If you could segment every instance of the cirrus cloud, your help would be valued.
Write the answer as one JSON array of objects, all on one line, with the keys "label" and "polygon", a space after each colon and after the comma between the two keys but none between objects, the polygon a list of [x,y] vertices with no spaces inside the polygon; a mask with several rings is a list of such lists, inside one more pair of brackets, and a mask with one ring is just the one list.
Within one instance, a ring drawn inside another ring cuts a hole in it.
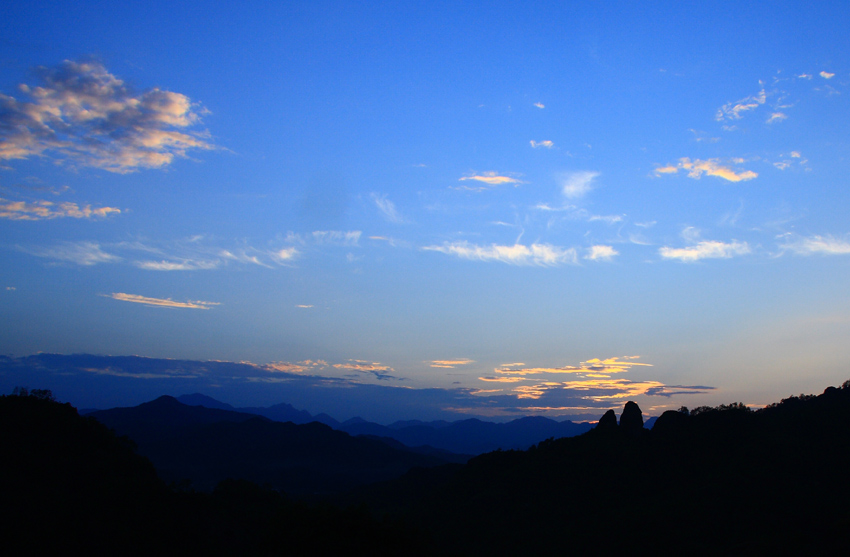
[{"label": "cirrus cloud", "polygon": [[534,244],[527,246],[522,244],[506,245],[492,244],[488,246],[475,245],[465,241],[458,242],[447,242],[440,246],[435,245],[422,247],[423,250],[436,251],[465,259],[481,261],[496,261],[516,265],[552,266],[567,263],[577,263],[576,249],[572,248],[562,248],[548,244]]},{"label": "cirrus cloud", "polygon": [[169,298],[155,298],[132,294],[122,293],[113,293],[103,296],[118,300],[143,304],[148,306],[178,308],[202,309],[206,310],[211,309],[211,306],[220,305],[218,302],[196,301],[192,301],[180,302],[174,301]]},{"label": "cirrus cloud", "polygon": [[850,254],[850,241],[839,239],[829,235],[825,236],[817,235],[806,237],[788,237],[786,243],[781,246],[783,250],[788,250],[793,252],[798,255],[845,255]]},{"label": "cirrus cloud", "polygon": [[733,182],[747,181],[755,178],[759,175],[755,172],[748,170],[737,172],[729,166],[723,166],[718,159],[710,159],[706,160],[694,159],[692,162],[689,158],[685,157],[680,159],[678,163],[656,168],[655,175],[668,174],[675,174],[681,169],[687,171],[687,176],[694,179],[700,179],[704,174],[721,178]]},{"label": "cirrus cloud", "polygon": [[57,203],[45,200],[38,200],[32,203],[21,201],[11,201],[0,198],[0,218],[5,218],[11,220],[46,220],[60,218],[73,218],[82,219],[105,218],[112,214],[120,214],[122,210],[112,207],[93,207],[87,204],[81,207],[77,203],[67,202]]},{"label": "cirrus cloud", "polygon": [[717,241],[700,241],[695,245],[690,247],[682,248],[663,247],[659,249],[659,254],[666,259],[677,259],[684,262],[694,262],[702,259],[717,258],[730,258],[737,255],[745,255],[751,253],[749,245],[745,242],[739,242],[735,240],[729,243]]},{"label": "cirrus cloud", "polygon": [[458,187],[461,189],[480,192],[488,189],[488,186],[492,187],[504,184],[519,184],[523,182],[518,179],[508,175],[501,175],[493,170],[486,172],[474,174],[460,178],[459,181],[472,181],[486,184],[486,186],[470,186],[466,185]]},{"label": "cirrus cloud", "polygon": [[582,197],[593,188],[593,180],[599,176],[600,172],[590,171],[580,171],[563,174],[561,178],[561,190],[563,195],[568,198],[577,198]]}]

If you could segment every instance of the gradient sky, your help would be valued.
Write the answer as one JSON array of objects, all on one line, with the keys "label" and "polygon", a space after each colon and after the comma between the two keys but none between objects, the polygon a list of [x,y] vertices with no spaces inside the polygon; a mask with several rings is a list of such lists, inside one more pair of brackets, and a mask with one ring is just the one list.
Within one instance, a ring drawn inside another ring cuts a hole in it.
[{"label": "gradient sky", "polygon": [[[334,382],[340,393],[365,385],[381,387],[383,398],[414,389],[477,401],[442,405],[447,415],[600,417],[602,410],[635,399],[648,415],[679,407],[733,402],[762,405],[792,394],[817,392],[850,378],[850,187],[850,8],[838,2],[648,2],[423,3],[257,2],[247,6],[208,2],[35,2],[4,2],[0,22],[0,353],[19,357],[37,353],[135,355],[157,358],[249,362],[270,378],[297,375]],[[235,404],[286,402],[309,407],[267,381],[252,381],[255,390],[229,389],[200,373],[194,389]],[[87,378],[89,398],[71,403],[106,408],[122,398]],[[307,407],[345,419],[366,409]],[[126,389],[154,378],[130,374]],[[30,387],[51,387],[33,373]]]}]

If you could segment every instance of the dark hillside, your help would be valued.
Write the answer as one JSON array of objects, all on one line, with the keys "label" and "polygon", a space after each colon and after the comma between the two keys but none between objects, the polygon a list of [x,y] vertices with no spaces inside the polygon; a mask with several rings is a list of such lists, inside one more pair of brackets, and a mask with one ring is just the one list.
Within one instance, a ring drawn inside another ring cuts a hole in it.
[{"label": "dark hillside", "polygon": [[0,491],[2,498],[0,521],[5,532],[3,544],[8,548],[10,543],[17,549],[5,554],[57,554],[75,547],[85,547],[97,553],[111,553],[130,544],[140,548],[149,547],[150,536],[144,532],[167,532],[169,527],[163,516],[149,513],[150,508],[160,508],[169,494],[150,462],[134,453],[132,443],[116,436],[113,432],[92,418],[81,418],[72,406],[55,402],[47,391],[35,391],[33,396],[0,396]]},{"label": "dark hillside", "polygon": [[229,480],[220,483],[211,494],[171,491],[157,478],[150,461],[135,454],[130,441],[120,438],[93,418],[81,417],[71,405],[55,402],[47,391],[34,391],[34,395],[0,396],[0,523],[3,535],[0,547],[4,555],[261,555],[324,556],[366,554],[382,556],[431,554],[427,538],[402,524],[375,520],[366,510],[358,508],[339,509],[329,506],[310,506],[289,500],[285,495],[245,481]]},{"label": "dark hillside", "polygon": [[840,389],[830,388],[818,397],[795,397],[754,413],[740,404],[663,414],[651,431],[641,428],[638,405],[628,405],[619,423],[603,418],[597,428],[582,436],[544,442],[528,451],[500,451],[475,457],[450,480],[408,511],[413,519],[432,525],[442,546],[455,548],[459,554],[611,554],[636,552],[643,554],[845,554],[850,548],[850,512],[846,504],[850,495],[850,385]]},{"label": "dark hillside", "polygon": [[419,454],[400,446],[391,446],[379,440],[355,437],[317,422],[302,424],[276,422],[254,414],[182,404],[172,397],[164,396],[139,406],[94,412],[89,415],[137,442],[139,453],[152,461],[161,477],[169,483],[189,480],[194,489],[210,491],[221,481],[229,478],[247,480],[260,484],[268,484],[291,495],[315,495],[341,492],[356,486],[398,477],[414,467],[426,467],[447,462],[437,454]]}]

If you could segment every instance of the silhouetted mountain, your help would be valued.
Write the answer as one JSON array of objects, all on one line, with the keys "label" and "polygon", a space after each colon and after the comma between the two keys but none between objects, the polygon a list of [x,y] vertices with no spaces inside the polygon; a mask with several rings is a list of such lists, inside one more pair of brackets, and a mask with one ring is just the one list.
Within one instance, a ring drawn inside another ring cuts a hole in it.
[{"label": "silhouetted mountain", "polygon": [[[47,391],[34,391],[36,395],[0,396],[0,522],[4,536],[0,545],[5,555],[269,555],[320,556],[357,555],[366,547],[370,556],[431,555],[427,539],[413,529],[397,522],[377,521],[361,508],[341,510],[330,506],[313,507],[289,500],[279,493],[242,480],[223,480],[211,494],[169,490],[157,477],[151,462],[133,453],[130,441],[119,438],[96,419],[79,416],[73,407],[53,401]],[[254,416],[254,421],[265,426],[273,423]]]},{"label": "silhouetted mountain", "polygon": [[340,426],[342,430],[355,435],[369,435],[394,438],[409,447],[428,446],[460,454],[479,454],[499,449],[525,449],[545,439],[574,436],[588,431],[592,426],[588,424],[579,424],[568,421],[559,422],[543,417],[525,417],[506,423],[496,423],[473,419],[462,420],[450,423],[438,422],[434,425],[427,422],[421,422],[410,425],[390,427],[363,421],[354,423],[345,423]]},{"label": "silhouetted mountain", "polygon": [[139,453],[150,459],[163,479],[170,482],[189,479],[196,488],[209,491],[219,482],[227,478],[245,479],[296,494],[310,494],[340,491],[362,484],[396,477],[416,466],[432,466],[446,463],[444,459],[390,446],[378,440],[354,437],[319,423],[301,424],[277,422],[252,414],[182,404],[172,397],[163,396],[151,402],[130,408],[121,408],[95,412],[90,415],[137,442]]},{"label": "silhouetted mountain", "polygon": [[251,413],[259,415],[275,421],[286,422],[291,422],[297,424],[304,424],[320,420],[314,417],[309,412],[295,409],[292,405],[285,403],[281,403],[268,407],[245,407],[237,409],[241,412]]},{"label": "silhouetted mountain", "polygon": [[600,419],[597,424],[595,428],[597,430],[604,431],[608,431],[615,430],[618,426],[617,418],[614,410],[608,410]]},{"label": "silhouetted mountain", "polygon": [[[846,502],[850,496],[850,475],[846,474],[850,455],[850,381],[840,389],[828,388],[821,396],[794,397],[754,412],[739,404],[663,413],[651,431],[640,427],[640,408],[628,402],[618,425],[608,412],[594,429],[581,436],[545,441],[527,451],[497,451],[475,457],[454,473],[441,477],[438,469],[418,471],[362,495],[380,508],[397,509],[436,532],[439,547],[452,548],[456,554],[621,554],[848,554],[850,517]],[[397,494],[406,493],[406,504]]]},{"label": "silhouetted mountain", "polygon": [[88,415],[116,431],[121,435],[126,435],[142,447],[152,442],[157,442],[164,439],[182,437],[197,430],[201,426],[222,422],[241,422],[258,418],[255,414],[197,406],[188,406],[169,396],[162,396],[154,400],[135,407],[117,408],[92,412]]},{"label": "silhouetted mountain", "polygon": [[[437,454],[436,450],[462,455],[479,454],[499,449],[525,449],[545,439],[575,436],[588,431],[593,425],[567,421],[559,422],[543,417],[523,417],[504,424],[472,419],[449,422],[440,420],[429,422],[417,420],[399,421],[387,426],[367,421],[359,417],[351,418],[341,423],[326,414],[311,416],[308,412],[296,409],[288,404],[280,404],[270,407],[248,407],[234,409],[240,412],[260,415],[276,421],[290,421],[299,425],[316,421],[354,436],[364,435],[379,438],[391,438],[420,453]],[[203,395],[183,395],[177,399],[195,402],[210,408],[224,408],[224,404]],[[459,461],[454,456],[451,461]]]},{"label": "silhouetted mountain", "polygon": [[[131,442],[120,438],[96,420],[79,416],[71,405],[57,403],[48,396],[0,396],[0,506],[0,520],[4,533],[2,547],[6,555],[43,554],[61,554],[83,547],[96,554],[119,554],[128,540],[136,539],[143,531],[168,529],[163,517],[150,515],[147,511],[149,507],[158,505],[168,493],[150,462],[134,453]],[[141,539],[137,547],[139,551],[156,549]]]},{"label": "silhouetted mountain", "polygon": [[181,403],[190,406],[200,406],[217,409],[236,411],[237,409],[231,405],[217,400],[211,397],[199,393],[185,394],[175,398]]},{"label": "silhouetted mountain", "polygon": [[629,433],[635,433],[641,431],[644,427],[642,413],[639,407],[636,403],[629,401],[626,404],[620,418],[619,425],[621,429]]}]

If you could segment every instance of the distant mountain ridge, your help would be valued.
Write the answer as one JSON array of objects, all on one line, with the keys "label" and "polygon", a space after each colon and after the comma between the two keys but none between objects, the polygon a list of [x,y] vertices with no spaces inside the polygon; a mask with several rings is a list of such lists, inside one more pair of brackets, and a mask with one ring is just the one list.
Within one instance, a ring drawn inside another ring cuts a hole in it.
[{"label": "distant mountain ridge", "polygon": [[277,421],[290,421],[301,424],[318,421],[338,430],[351,434],[394,439],[408,447],[430,447],[459,454],[475,455],[496,450],[523,450],[546,439],[577,436],[592,429],[592,424],[567,421],[560,422],[544,417],[524,417],[505,423],[488,422],[474,418],[452,422],[442,421],[425,422],[417,420],[398,421],[388,426],[381,425],[358,418],[352,418],[341,423],[325,414],[311,416],[308,412],[297,410],[289,404],[279,404],[269,407],[235,408],[205,395],[197,393],[176,398],[185,404],[224,409],[259,415]]},{"label": "distant mountain ridge", "polygon": [[406,516],[438,533],[437,546],[452,548],[458,555],[524,554],[547,555],[847,555],[850,550],[848,501],[850,497],[850,380],[840,388],[828,387],[821,395],[792,397],[754,412],[741,403],[664,412],[651,430],[645,428],[638,404],[627,402],[618,422],[614,411],[607,412],[592,431],[577,437],[542,442],[527,451],[497,451],[475,457],[451,476],[438,469],[416,471],[385,485],[374,486],[363,497],[379,510],[403,508]]},{"label": "distant mountain ridge", "polygon": [[275,421],[252,413],[200,406],[189,406],[170,396],[163,396],[153,401],[133,407],[90,412],[89,416],[136,442],[140,454],[150,459],[163,479],[172,483],[188,479],[196,489],[210,490],[223,480],[230,478],[248,480],[261,485],[266,484],[288,493],[301,495],[339,492],[360,485],[396,477],[414,467],[436,466],[448,462],[439,456],[418,453],[373,439],[352,436],[317,422],[302,424]]}]

